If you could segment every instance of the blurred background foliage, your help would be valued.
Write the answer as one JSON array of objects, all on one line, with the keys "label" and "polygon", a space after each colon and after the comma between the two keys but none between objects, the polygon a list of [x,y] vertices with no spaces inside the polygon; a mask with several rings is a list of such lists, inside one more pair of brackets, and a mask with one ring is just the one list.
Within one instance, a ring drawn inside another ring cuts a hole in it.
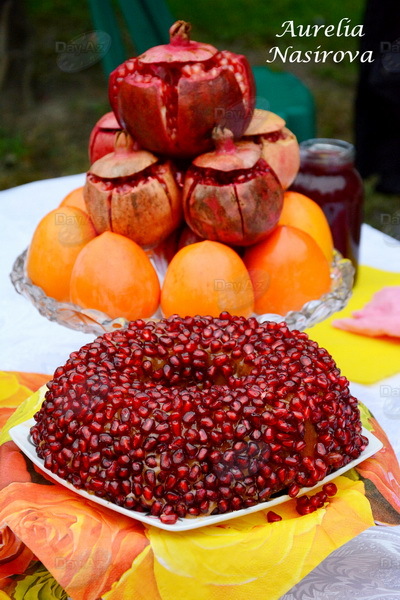
[{"label": "blurred background foliage", "polygon": [[[109,110],[107,95],[107,81],[100,62],[76,74],[64,72],[57,65],[57,42],[66,42],[93,29],[88,3],[62,0],[1,0],[0,8],[11,2],[9,39],[4,40],[4,31],[0,33],[5,58],[1,86],[0,108],[2,115],[0,126],[0,190],[35,180],[83,172],[88,169],[87,142],[91,129],[99,117]],[[357,51],[360,37],[326,37],[320,34],[316,37],[276,37],[282,30],[282,23],[291,19],[295,25],[336,24],[344,17],[350,19],[350,28],[363,22],[364,0],[345,0],[339,3],[314,0],[204,0],[196,3],[184,0],[169,0],[168,5],[173,15],[191,22],[193,37],[226,49],[246,54],[252,65],[265,64],[270,47],[279,46],[282,50],[291,45],[297,50],[344,50]],[[313,93],[317,109],[317,136],[332,137],[353,141],[354,101],[359,64],[346,59],[336,64],[329,60],[324,63],[282,63],[278,58],[269,68],[292,72],[303,80]],[[384,214],[392,214],[400,199],[374,192],[374,181],[366,181],[365,221],[385,231]],[[136,53],[126,30],[124,35],[128,56]]]}]

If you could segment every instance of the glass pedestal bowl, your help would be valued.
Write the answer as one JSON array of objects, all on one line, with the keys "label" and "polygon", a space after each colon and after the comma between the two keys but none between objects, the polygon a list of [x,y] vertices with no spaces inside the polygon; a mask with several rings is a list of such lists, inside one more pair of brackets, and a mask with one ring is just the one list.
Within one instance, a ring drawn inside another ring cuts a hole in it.
[{"label": "glass pedestal bowl", "polygon": [[[84,309],[71,303],[59,302],[52,298],[47,296],[42,289],[32,283],[26,274],[25,266],[27,249],[15,260],[10,277],[16,291],[26,297],[35,307],[41,315],[66,327],[86,333],[92,333],[97,335],[123,327],[128,323],[124,317],[113,319],[104,313],[93,309]],[[331,290],[319,298],[308,302],[298,311],[290,311],[285,315],[269,314],[255,315],[260,322],[269,320],[276,322],[285,321],[290,329],[296,329],[302,331],[326,319],[333,314],[345,307],[351,295],[354,278],[354,268],[350,260],[343,258],[339,252],[335,250],[331,270]],[[155,319],[163,317],[159,311],[151,317]]]}]

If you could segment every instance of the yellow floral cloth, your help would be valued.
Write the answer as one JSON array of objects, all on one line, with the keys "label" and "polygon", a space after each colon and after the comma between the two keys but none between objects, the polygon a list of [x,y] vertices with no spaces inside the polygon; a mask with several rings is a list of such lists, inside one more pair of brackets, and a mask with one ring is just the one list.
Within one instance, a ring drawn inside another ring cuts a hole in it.
[{"label": "yellow floral cloth", "polygon": [[197,530],[178,533],[147,526],[83,498],[52,481],[26,459],[8,436],[9,428],[31,417],[40,405],[43,392],[30,393],[46,380],[46,376],[0,372],[0,422],[3,426],[0,443],[0,600],[66,600],[67,594],[74,600],[197,600],[277,600],[334,550],[374,524],[374,519],[385,524],[400,524],[400,469],[386,436],[370,413],[363,407],[363,422],[384,444],[383,449],[344,476],[334,479],[339,491],[323,508],[302,517],[296,512],[294,500],[275,507],[274,511],[282,517],[281,522],[269,523],[263,511]]},{"label": "yellow floral cloth", "polygon": [[[400,286],[400,274],[388,272],[361,265],[351,299],[345,308],[328,319],[308,330],[309,335],[321,346],[327,349],[334,358],[338,366],[350,381],[368,385],[400,372],[400,339],[386,336],[378,337],[369,337],[341,330],[332,326],[332,321],[351,316],[353,312],[362,308],[372,299],[374,293],[387,286]],[[358,360],[353,360],[356,355]]]}]

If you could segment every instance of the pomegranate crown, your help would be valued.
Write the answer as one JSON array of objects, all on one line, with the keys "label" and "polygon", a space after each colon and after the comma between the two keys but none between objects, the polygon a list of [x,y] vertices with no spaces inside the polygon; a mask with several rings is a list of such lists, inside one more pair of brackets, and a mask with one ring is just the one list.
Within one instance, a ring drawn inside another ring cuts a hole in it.
[{"label": "pomegranate crown", "polygon": [[229,154],[233,154],[237,152],[236,146],[234,142],[234,137],[233,133],[230,129],[218,126],[213,129],[212,135],[216,148],[217,153]]},{"label": "pomegranate crown", "polygon": [[114,146],[114,150],[120,154],[125,153],[129,153],[139,151],[140,147],[137,141],[135,141],[129,133],[125,130],[121,130],[116,133],[115,137]]},{"label": "pomegranate crown", "polygon": [[173,45],[188,45],[190,42],[190,38],[191,24],[182,20],[178,20],[171,26],[169,30],[170,38],[170,43]]},{"label": "pomegranate crown", "polygon": [[215,146],[215,150],[198,156],[193,160],[193,164],[198,167],[209,168],[225,172],[240,169],[251,169],[257,162],[260,158],[261,154],[260,146],[250,141],[241,141],[235,142],[233,133],[230,129],[218,126],[213,129],[212,135]]},{"label": "pomegranate crown", "polygon": [[185,21],[179,20],[174,23],[169,30],[170,40],[168,44],[156,46],[150,48],[140,55],[139,59],[141,63],[157,64],[162,63],[180,63],[185,66],[188,62],[201,62],[206,61],[213,57],[218,51],[214,46],[204,43],[200,43],[190,39],[191,24]]},{"label": "pomegranate crown", "polygon": [[95,175],[108,179],[130,176],[143,170],[152,164],[158,162],[158,158],[153,154],[145,150],[141,149],[137,141],[124,129],[116,133],[114,143],[114,151],[104,156],[91,165],[90,172]]}]

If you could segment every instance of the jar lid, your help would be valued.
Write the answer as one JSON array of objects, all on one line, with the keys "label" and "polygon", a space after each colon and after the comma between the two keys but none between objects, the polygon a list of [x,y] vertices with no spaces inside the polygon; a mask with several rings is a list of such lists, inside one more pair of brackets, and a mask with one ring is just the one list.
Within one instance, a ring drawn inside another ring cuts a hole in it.
[{"label": "jar lid", "polygon": [[300,157],[316,163],[343,164],[354,160],[354,145],[346,141],[337,139],[325,138],[311,138],[300,143]]}]

